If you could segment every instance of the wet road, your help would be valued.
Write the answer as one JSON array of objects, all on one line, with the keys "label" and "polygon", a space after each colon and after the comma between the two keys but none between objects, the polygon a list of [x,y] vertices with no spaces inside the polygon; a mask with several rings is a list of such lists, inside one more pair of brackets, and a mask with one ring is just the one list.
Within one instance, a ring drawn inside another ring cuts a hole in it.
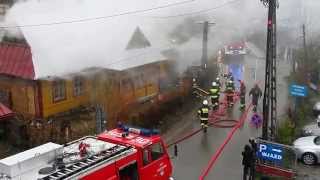
[{"label": "wet road", "polygon": [[[204,171],[212,155],[216,152],[218,148],[225,140],[231,129],[215,128],[209,128],[207,134],[201,132],[178,145],[179,153],[178,157],[172,160],[174,167],[174,178],[178,180],[194,180],[199,179],[200,174]],[[231,140],[226,146],[223,152],[208,175],[206,179],[221,180],[236,180],[241,179],[242,173],[241,156],[241,152],[250,137],[255,137],[260,136],[260,129],[251,128],[247,120],[242,128],[237,131]],[[256,77],[257,80],[262,82],[264,81],[265,61],[262,59],[252,55],[247,55],[245,58],[245,78],[247,87],[247,91],[249,91],[255,82],[254,70],[257,70]],[[178,132],[167,138],[174,139],[186,133],[199,128],[199,122],[194,117],[194,113],[190,112],[185,114],[184,121],[176,128]],[[287,90],[285,82],[281,79],[288,74],[284,71],[278,74],[280,76],[278,81],[281,86],[278,90],[281,94],[279,107],[283,112],[287,97]],[[240,117],[241,113],[238,111],[238,107],[236,105],[232,116],[236,117]],[[249,112],[247,119],[251,118],[251,112]],[[173,152],[173,149],[168,149],[172,152]],[[279,65],[280,68],[283,65]],[[257,108],[261,110],[263,108]]]}]

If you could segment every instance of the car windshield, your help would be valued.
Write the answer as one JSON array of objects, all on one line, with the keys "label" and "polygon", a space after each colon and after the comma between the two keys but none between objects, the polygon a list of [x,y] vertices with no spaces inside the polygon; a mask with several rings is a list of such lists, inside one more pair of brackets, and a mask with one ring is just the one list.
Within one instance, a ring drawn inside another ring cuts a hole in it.
[{"label": "car windshield", "polygon": [[314,142],[316,145],[320,145],[320,136],[316,136],[318,137],[315,137]]}]

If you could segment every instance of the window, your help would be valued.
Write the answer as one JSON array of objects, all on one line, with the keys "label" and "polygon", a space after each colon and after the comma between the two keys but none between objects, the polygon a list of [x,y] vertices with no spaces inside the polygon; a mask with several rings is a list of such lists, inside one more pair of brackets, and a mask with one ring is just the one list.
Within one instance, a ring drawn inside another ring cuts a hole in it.
[{"label": "window", "polygon": [[6,90],[0,89],[0,102],[6,106],[10,108],[11,108],[12,103],[11,98],[11,94],[10,92]]},{"label": "window", "polygon": [[57,101],[65,100],[66,98],[66,90],[65,81],[63,80],[55,80],[55,82],[54,80],[52,84],[53,94],[53,102],[59,102]]},{"label": "window", "polygon": [[122,88],[121,86],[122,92],[132,91],[132,82],[129,78],[127,79],[122,80],[121,84]]},{"label": "window", "polygon": [[84,79],[81,77],[75,77],[73,81],[74,96],[79,96],[83,94],[84,90]]},{"label": "window", "polygon": [[151,157],[152,161],[156,160],[162,157],[164,153],[162,145],[160,142],[157,143],[151,146]]},{"label": "window", "polygon": [[148,149],[144,149],[143,152],[143,165],[146,165],[150,163],[149,154],[149,150]]},{"label": "window", "polygon": [[320,145],[320,136],[317,136],[314,140],[314,142],[316,145]]},{"label": "window", "polygon": [[0,6],[0,15],[5,15],[6,11],[6,7],[3,5],[4,6]]}]

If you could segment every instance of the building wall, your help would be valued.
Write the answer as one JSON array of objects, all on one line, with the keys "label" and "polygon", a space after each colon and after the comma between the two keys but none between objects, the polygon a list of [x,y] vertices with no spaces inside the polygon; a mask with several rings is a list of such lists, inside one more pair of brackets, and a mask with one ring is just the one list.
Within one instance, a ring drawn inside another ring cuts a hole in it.
[{"label": "building wall", "polygon": [[162,63],[160,62],[158,63],[154,63],[134,68],[122,71],[121,74],[120,80],[120,84],[121,100],[122,104],[128,104],[136,102],[143,101],[147,98],[154,95],[158,94],[159,90],[160,67]]},{"label": "building wall", "polygon": [[53,97],[53,87],[54,79],[50,80],[40,80],[39,79],[41,88],[42,102],[41,100],[42,106],[43,118],[46,118],[55,114],[65,112],[69,110],[80,106],[81,105],[86,105],[90,104],[90,97],[91,91],[90,80],[83,78],[84,80],[84,84],[83,88],[84,88],[83,94],[79,96],[75,96],[74,93],[74,87],[73,78],[69,78],[67,79],[62,79],[66,84],[65,83],[66,91],[66,97],[64,100],[60,100],[56,102],[54,102]]},{"label": "building wall", "polygon": [[10,93],[10,96],[11,102],[9,106],[13,111],[18,112],[22,114],[26,117],[35,116],[36,112],[35,96],[34,87],[34,83],[35,82],[26,80],[15,78],[4,76],[0,76],[0,89],[1,91],[5,91]]},{"label": "building wall", "polygon": [[115,127],[120,110],[121,106],[120,98],[121,96],[119,82],[119,72],[118,72],[106,70],[95,75],[93,80],[91,82],[92,90],[92,94],[91,98],[94,104],[94,105],[98,105],[102,106],[106,114],[107,126],[107,128],[110,128]]}]

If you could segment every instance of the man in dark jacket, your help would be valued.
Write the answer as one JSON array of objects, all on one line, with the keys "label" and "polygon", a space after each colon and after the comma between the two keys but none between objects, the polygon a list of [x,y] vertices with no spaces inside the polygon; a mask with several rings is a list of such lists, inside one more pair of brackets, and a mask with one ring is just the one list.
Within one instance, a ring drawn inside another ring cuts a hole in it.
[{"label": "man in dark jacket", "polygon": [[[250,146],[249,145],[245,145],[244,150],[242,153],[243,159],[242,158],[243,172],[243,180],[247,180],[247,177],[249,173],[250,168],[251,170],[252,162],[252,150]],[[251,175],[251,172],[250,173]]]},{"label": "man in dark jacket", "polygon": [[250,146],[251,144],[252,154],[252,158],[250,170],[250,180],[254,180],[255,178],[255,168],[256,158],[257,160],[256,154],[258,150],[258,146],[255,139],[254,138],[250,138],[249,140]]},{"label": "man in dark jacket", "polygon": [[249,95],[250,96],[252,96],[252,104],[254,107],[254,111],[256,111],[258,103],[259,98],[261,98],[262,94],[262,92],[258,85],[259,84],[255,84],[255,86],[250,90]]}]

